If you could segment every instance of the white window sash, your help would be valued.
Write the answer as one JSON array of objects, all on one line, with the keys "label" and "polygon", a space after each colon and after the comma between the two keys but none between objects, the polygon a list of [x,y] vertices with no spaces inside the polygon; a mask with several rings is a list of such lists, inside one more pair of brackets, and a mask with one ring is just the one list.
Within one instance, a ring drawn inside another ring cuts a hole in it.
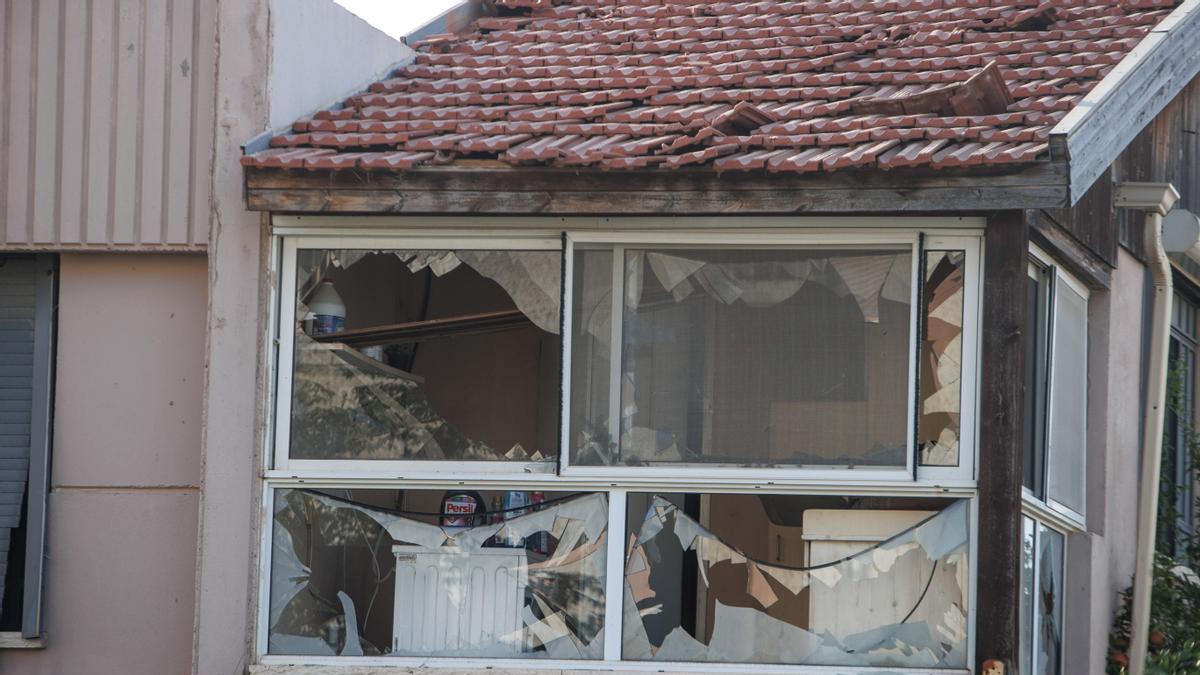
[{"label": "white window sash", "polygon": [[[1051,441],[1050,429],[1054,422],[1054,394],[1056,385],[1053,365],[1055,358],[1055,333],[1058,320],[1055,284],[1063,284],[1090,304],[1090,290],[1076,277],[1064,269],[1047,253],[1035,244],[1029,246],[1031,256],[1042,269],[1049,272],[1051,284],[1047,297],[1048,307],[1045,313],[1047,324],[1047,379],[1048,385],[1046,395],[1046,427],[1042,465],[1043,499],[1039,499],[1026,489],[1023,493],[1023,500],[1042,514],[1046,522],[1057,522],[1059,528],[1065,527],[1069,530],[1086,530],[1087,479],[1086,464],[1088,453],[1086,441],[1086,427],[1087,404],[1085,400],[1084,412],[1085,422],[1083,426],[1085,469],[1079,476],[1083,507],[1082,512],[1063,504],[1054,498],[1050,488],[1051,454],[1054,450]],[[1089,326],[1085,317],[1084,333],[1085,343],[1082,348],[1087,351],[1086,338]],[[1087,384],[1085,379],[1083,389],[1086,398]]]},{"label": "white window sash", "polygon": [[[922,282],[914,272],[911,304],[909,382],[907,389],[906,463],[904,467],[848,469],[833,467],[733,468],[686,465],[663,467],[587,467],[570,465],[569,443],[572,271],[576,243],[614,245],[614,283],[623,283],[624,271],[618,272],[620,244],[643,246],[737,246],[752,249],[776,246],[857,248],[870,249],[886,246],[912,246],[914,269],[919,269],[916,229],[844,232],[673,232],[567,231],[566,242],[565,294],[562,309],[566,329],[562,337],[562,363],[560,477],[555,476],[553,463],[517,462],[398,460],[296,459],[289,458],[294,337],[297,251],[301,249],[563,250],[562,234],[544,232],[522,236],[493,236],[449,233],[398,235],[283,237],[281,250],[275,345],[277,350],[269,474],[283,477],[365,479],[388,477],[396,480],[435,479],[451,473],[470,476],[522,479],[540,475],[552,480],[568,477],[622,481],[649,479],[670,481],[686,474],[689,479],[703,483],[813,486],[836,484],[847,487],[865,483],[914,483],[930,487],[973,485],[977,442],[980,263],[980,237],[935,234],[926,238],[925,250],[963,250],[967,256],[964,310],[963,360],[960,393],[960,461],[957,467],[919,466],[913,481],[914,450],[917,397],[915,382],[919,346],[916,334]],[[620,387],[610,382],[610,416],[619,415]],[[613,333],[619,338],[621,312],[614,311]],[[623,295],[614,290],[614,310]],[[619,360],[612,364],[619,385]]]}]

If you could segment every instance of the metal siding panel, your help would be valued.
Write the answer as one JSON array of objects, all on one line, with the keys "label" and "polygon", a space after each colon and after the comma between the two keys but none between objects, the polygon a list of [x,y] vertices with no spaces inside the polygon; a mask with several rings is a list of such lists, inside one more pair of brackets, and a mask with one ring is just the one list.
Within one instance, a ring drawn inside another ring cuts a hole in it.
[{"label": "metal siding panel", "polygon": [[209,237],[214,146],[216,134],[216,112],[217,102],[216,79],[216,49],[217,3],[191,0],[194,10],[192,77],[194,81],[192,93],[192,122],[189,135],[191,156],[189,184],[192,191],[188,224],[187,243],[195,247],[206,247]]},{"label": "metal siding panel", "polygon": [[171,0],[169,10],[169,23],[170,39],[168,45],[166,95],[167,99],[164,186],[166,206],[160,235],[165,243],[188,244],[192,188],[192,174],[193,156],[192,152],[193,84],[195,80],[193,53],[195,45],[195,9],[192,0]]},{"label": "metal siding panel", "polygon": [[168,39],[169,31],[167,2],[163,0],[152,0],[145,3],[144,29],[143,34],[141,136],[140,207],[138,241],[161,242],[164,196],[167,186],[164,182],[165,157],[171,142],[164,134],[166,114],[168,109],[167,80]]},{"label": "metal siding panel", "polygon": [[84,215],[85,164],[88,157],[85,151],[87,141],[88,51],[90,36],[88,3],[83,0],[66,0],[62,17],[63,27],[62,89],[59,158],[60,200],[58,222],[58,240],[65,242],[82,242]]},{"label": "metal siding panel", "polygon": [[[10,68],[11,59],[9,52],[12,42],[10,33],[12,6],[11,2],[0,3],[0,98],[0,148],[0,207],[7,204],[7,186],[8,166],[11,155],[9,148],[8,109],[12,96],[13,89]],[[4,232],[7,221],[6,208],[0,208],[0,217],[5,219],[4,223],[0,223],[0,232]]]},{"label": "metal siding panel", "polygon": [[114,201],[111,228],[111,242],[119,244],[131,244],[137,241],[139,192],[138,169],[142,146],[141,66],[143,57],[142,32],[143,13],[141,0],[119,0],[118,36],[115,85],[116,107],[113,150],[109,169],[116,177],[112,193]]},{"label": "metal siding panel", "polygon": [[116,49],[116,0],[92,0],[91,34],[88,81],[89,81],[86,183],[85,200],[85,231],[83,242],[103,245],[109,241],[110,206],[111,202],[110,185],[114,177],[111,171],[110,160],[113,139],[115,94],[114,87]]},{"label": "metal siding panel", "polygon": [[35,124],[32,214],[30,225],[34,243],[53,243],[57,240],[60,179],[58,169],[58,147],[61,137],[59,122],[60,118],[59,94],[62,83],[60,67],[60,51],[62,44],[60,5],[61,0],[43,0],[38,3],[37,27]]},{"label": "metal siding panel", "polygon": [[8,91],[4,92],[3,105],[8,106],[6,158],[8,165],[6,186],[5,233],[8,241],[25,242],[29,240],[29,211],[33,123],[33,80],[35,40],[33,2],[12,2],[5,4],[10,8],[9,47],[7,64],[9,69]]}]

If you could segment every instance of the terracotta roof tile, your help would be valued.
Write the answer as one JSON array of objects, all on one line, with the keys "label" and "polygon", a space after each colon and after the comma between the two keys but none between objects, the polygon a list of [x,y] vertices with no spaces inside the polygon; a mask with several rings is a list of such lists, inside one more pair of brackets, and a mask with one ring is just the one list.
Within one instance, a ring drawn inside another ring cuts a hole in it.
[{"label": "terracotta roof tile", "polygon": [[401,170],[463,156],[509,163],[630,169],[706,166],[718,171],[832,171],[871,166],[883,169],[925,165],[937,168],[1034,162],[1046,156],[1049,130],[1176,6],[1179,0],[773,0],[713,2],[709,0],[493,0],[501,15],[479,19],[463,33],[431,36],[418,43],[415,61],[348,99],[341,108],[317,112],[271,140],[271,148],[243,158],[244,166],[318,170]]}]

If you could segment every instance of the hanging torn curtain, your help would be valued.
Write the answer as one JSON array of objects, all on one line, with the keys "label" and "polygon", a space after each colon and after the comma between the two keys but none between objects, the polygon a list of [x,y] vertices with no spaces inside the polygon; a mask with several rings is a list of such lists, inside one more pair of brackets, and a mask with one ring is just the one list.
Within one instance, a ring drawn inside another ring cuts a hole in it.
[{"label": "hanging torn curtain", "polygon": [[541,330],[553,334],[560,333],[561,277],[561,257],[558,252],[536,251],[480,250],[434,251],[341,249],[325,251],[308,265],[307,272],[301,267],[297,298],[304,298],[334,268],[350,268],[371,254],[394,255],[413,273],[427,269],[437,277],[442,277],[464,264],[482,276],[498,284],[512,299],[517,308]]},{"label": "hanging torn curtain", "polygon": [[[775,663],[817,665],[891,667],[966,667],[968,526],[966,501],[960,501],[885,540],[822,564],[790,567],[751,558],[699,524],[671,502],[655,496],[638,531],[630,536],[627,550],[623,638],[624,658],[638,660]],[[699,574],[695,615],[680,614],[670,588],[678,583],[680,553],[694,556]]]}]

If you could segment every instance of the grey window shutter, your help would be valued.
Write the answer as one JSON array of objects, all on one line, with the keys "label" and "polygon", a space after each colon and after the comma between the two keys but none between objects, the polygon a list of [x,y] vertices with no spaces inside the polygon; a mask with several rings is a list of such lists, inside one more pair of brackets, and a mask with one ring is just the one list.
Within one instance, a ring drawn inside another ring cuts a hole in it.
[{"label": "grey window shutter", "polygon": [[26,510],[26,560],[22,631],[26,638],[40,635],[41,562],[42,558],[48,452],[53,335],[54,293],[54,257],[50,255],[10,256],[0,257],[0,600],[9,589],[4,588],[13,533],[19,527],[28,485],[28,504]]},{"label": "grey window shutter", "polygon": [[30,462],[36,305],[36,262],[31,258],[9,258],[0,265],[0,599],[4,594],[4,582],[13,531],[19,526]]}]

